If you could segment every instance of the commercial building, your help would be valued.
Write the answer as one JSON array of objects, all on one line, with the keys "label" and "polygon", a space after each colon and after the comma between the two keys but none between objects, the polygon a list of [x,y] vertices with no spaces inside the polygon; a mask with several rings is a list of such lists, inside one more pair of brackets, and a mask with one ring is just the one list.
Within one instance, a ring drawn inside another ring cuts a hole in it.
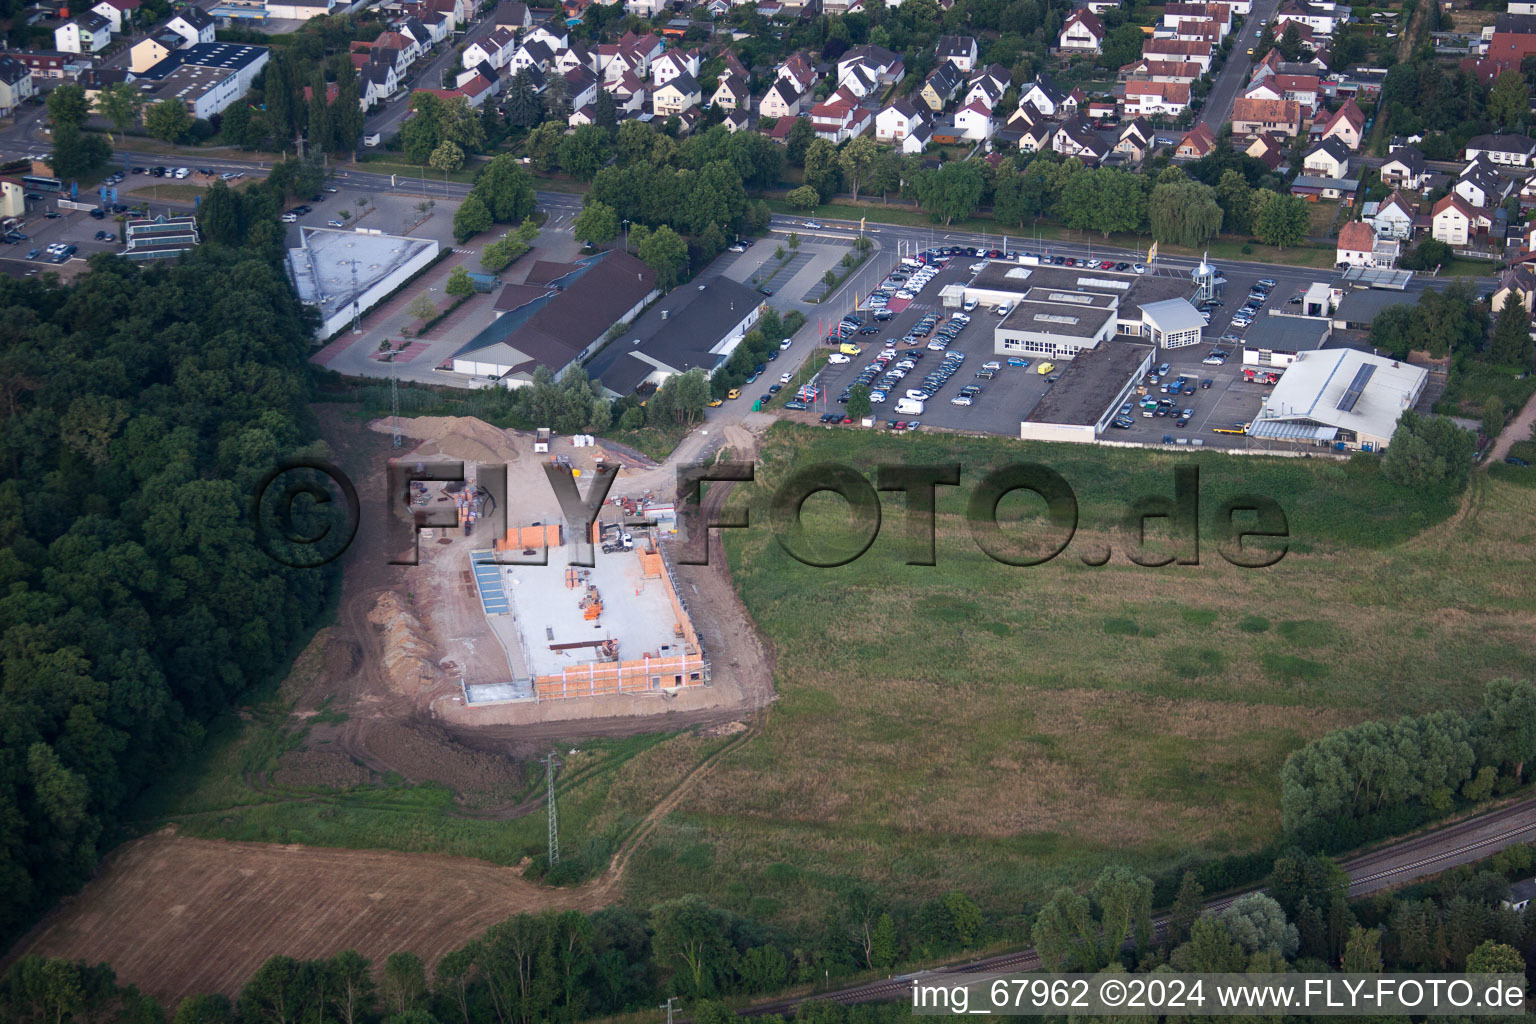
[{"label": "commercial building", "polygon": [[1128,401],[1139,380],[1152,368],[1155,350],[1152,346],[1128,341],[1112,340],[1105,344],[1081,353],[1062,369],[1060,378],[1045,394],[1020,424],[1020,437],[1025,440],[1063,441],[1090,443],[1108,428],[1123,403]]},{"label": "commercial building", "polygon": [[182,100],[194,117],[206,119],[223,110],[246,93],[267,63],[269,55],[267,48],[236,44],[215,42],[190,45],[168,51],[164,57],[149,67],[133,72],[148,103],[170,98]]},{"label": "commercial building", "polygon": [[452,369],[459,373],[497,378],[509,389],[531,383],[535,369],[543,365],[559,376],[597,352],[611,327],[634,319],[658,294],[654,272],[638,259],[621,251],[608,251],[572,264],[535,263],[524,285],[545,286],[545,294],[502,314],[452,356]]},{"label": "commercial building", "polygon": [[300,226],[300,247],[288,251],[288,268],[301,301],[318,308],[323,322],[316,332],[318,339],[329,338],[388,296],[435,259],[440,247],[435,240],[393,235],[360,229],[351,231]]},{"label": "commercial building", "polygon": [[1142,322],[1145,326],[1142,336],[1157,346],[1165,349],[1185,347],[1200,344],[1205,321],[1198,311],[1186,298],[1173,298],[1144,304],[1140,308]]},{"label": "commercial building", "polygon": [[139,220],[126,223],[123,231],[126,247],[122,256],[135,261],[172,258],[195,247],[200,241],[195,218],[190,216],[172,217],[161,215],[151,220]]},{"label": "commercial building", "polygon": [[677,289],[661,298],[593,358],[586,369],[615,397],[627,396],[643,385],[661,385],[668,377],[699,368],[710,374],[726,361],[761,315],[763,307],[761,295],[744,284],[719,276]]},{"label": "commercial building", "polygon": [[1414,406],[1422,393],[1429,374],[1422,368],[1349,348],[1298,353],[1247,430],[1254,437],[1348,450],[1379,451],[1387,446],[1403,411]]}]

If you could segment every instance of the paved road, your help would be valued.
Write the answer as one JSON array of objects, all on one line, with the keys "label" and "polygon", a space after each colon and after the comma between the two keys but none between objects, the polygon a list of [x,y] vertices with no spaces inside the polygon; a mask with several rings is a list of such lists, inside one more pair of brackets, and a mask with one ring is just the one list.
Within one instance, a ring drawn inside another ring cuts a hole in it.
[{"label": "paved road", "polygon": [[1246,81],[1252,67],[1247,51],[1256,46],[1264,24],[1275,16],[1279,0],[1254,0],[1249,14],[1245,19],[1227,59],[1206,99],[1198,121],[1211,129],[1213,136],[1219,135],[1222,124],[1230,119],[1232,104]]},{"label": "paved road", "polygon": [[[1342,866],[1351,879],[1349,894],[1356,897],[1438,873],[1458,865],[1478,861],[1505,847],[1536,840],[1536,797],[1496,811],[1386,845],[1376,850],[1344,861]],[[1032,971],[1041,969],[1040,957],[1030,948],[823,993],[759,1004],[742,1011],[743,1015],[783,1013],[810,999],[823,999],[844,1004],[892,1001],[908,996],[913,981],[941,981],[945,975]],[[1207,902],[1207,909],[1219,910],[1244,894],[1240,893]],[[1154,921],[1160,935],[1166,923],[1166,917]]]}]

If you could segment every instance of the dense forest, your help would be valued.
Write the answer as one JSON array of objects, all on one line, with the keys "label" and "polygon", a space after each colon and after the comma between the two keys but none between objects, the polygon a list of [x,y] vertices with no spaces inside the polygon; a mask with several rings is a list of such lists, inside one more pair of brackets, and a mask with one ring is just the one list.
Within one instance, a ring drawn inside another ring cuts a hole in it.
[{"label": "dense forest", "polygon": [[[326,603],[330,576],[284,568],[258,549],[248,510],[255,484],[282,458],[312,450],[315,440],[303,362],[313,328],[281,270],[281,232],[249,230],[240,248],[209,243],[174,264],[142,266],[103,253],[67,287],[54,277],[0,280],[0,716],[0,933],[8,942],[38,912],[83,881],[114,837],[119,815],[136,795],[195,751],[208,719],[285,666]],[[263,186],[241,194],[231,215],[248,226],[274,219],[281,196]]]}]

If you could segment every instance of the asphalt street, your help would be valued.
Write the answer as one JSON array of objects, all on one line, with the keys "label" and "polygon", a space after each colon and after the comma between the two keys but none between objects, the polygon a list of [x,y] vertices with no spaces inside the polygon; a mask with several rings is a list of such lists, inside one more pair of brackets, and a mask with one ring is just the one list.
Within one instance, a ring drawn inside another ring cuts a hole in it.
[{"label": "asphalt street", "polygon": [[1247,51],[1256,46],[1264,24],[1275,16],[1279,0],[1253,0],[1249,15],[1245,18],[1226,61],[1206,98],[1198,121],[1209,128],[1214,136],[1219,135],[1223,123],[1229,120],[1232,104],[1247,79],[1252,67]]}]

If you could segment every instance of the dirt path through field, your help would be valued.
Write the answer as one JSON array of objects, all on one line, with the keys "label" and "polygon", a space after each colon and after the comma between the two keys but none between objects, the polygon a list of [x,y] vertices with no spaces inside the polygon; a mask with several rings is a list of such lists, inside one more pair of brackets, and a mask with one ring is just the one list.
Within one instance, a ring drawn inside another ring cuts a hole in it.
[{"label": "dirt path through field", "polygon": [[1533,428],[1536,424],[1536,394],[1533,394],[1519,413],[1504,428],[1496,439],[1484,461],[1485,466],[1501,462],[1508,454],[1512,445],[1518,441],[1531,439]]}]

